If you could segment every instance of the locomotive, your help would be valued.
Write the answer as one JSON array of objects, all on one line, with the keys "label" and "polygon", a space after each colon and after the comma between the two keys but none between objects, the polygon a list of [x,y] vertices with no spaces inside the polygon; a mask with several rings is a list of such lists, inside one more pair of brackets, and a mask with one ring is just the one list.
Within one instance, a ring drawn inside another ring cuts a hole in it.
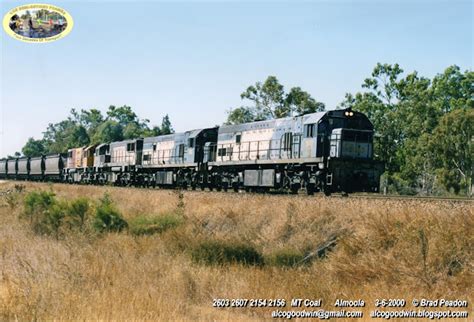
[{"label": "locomotive", "polygon": [[71,183],[110,184],[122,186],[174,187],[194,189],[264,191],[274,190],[296,193],[302,188],[310,195],[320,191],[328,195],[334,192],[378,192],[381,175],[385,164],[374,159],[373,144],[374,128],[365,114],[349,109],[313,113],[300,116],[253,122],[235,125],[224,125],[153,137],[139,138],[69,149],[67,155],[57,154],[33,158],[23,157],[0,160],[0,178],[24,180],[51,180]]}]

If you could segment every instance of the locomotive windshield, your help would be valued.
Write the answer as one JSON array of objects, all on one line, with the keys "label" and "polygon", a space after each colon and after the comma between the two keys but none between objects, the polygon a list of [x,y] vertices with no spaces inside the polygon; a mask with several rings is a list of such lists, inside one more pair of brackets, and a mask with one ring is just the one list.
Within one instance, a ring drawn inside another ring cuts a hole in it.
[{"label": "locomotive windshield", "polygon": [[369,130],[356,130],[339,128],[332,131],[330,142],[330,156],[338,158],[360,158],[369,159],[373,157],[372,140],[373,132]]}]

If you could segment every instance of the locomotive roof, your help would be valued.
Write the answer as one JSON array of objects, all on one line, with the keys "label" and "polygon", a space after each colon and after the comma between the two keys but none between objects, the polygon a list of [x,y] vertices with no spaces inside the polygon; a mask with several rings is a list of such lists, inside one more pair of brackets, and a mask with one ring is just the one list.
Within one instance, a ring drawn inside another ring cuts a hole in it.
[{"label": "locomotive roof", "polygon": [[177,138],[182,138],[186,136],[188,133],[188,138],[193,138],[195,137],[205,129],[195,129],[189,131],[162,135],[151,137],[145,137],[144,139],[144,143],[160,142],[171,141],[175,140]]},{"label": "locomotive roof", "polygon": [[324,111],[326,112],[320,112],[304,115],[307,116],[305,120],[304,119],[304,124],[315,124],[319,122],[328,112],[329,111]]},{"label": "locomotive roof", "polygon": [[290,117],[274,119],[270,120],[259,121],[246,123],[229,125],[222,125],[219,129],[219,134],[226,133],[232,133],[238,131],[254,129],[272,128],[288,121],[302,117],[304,120],[304,124],[311,124],[316,123],[326,115],[329,112],[327,111],[323,112],[319,112],[308,114],[301,116]]}]

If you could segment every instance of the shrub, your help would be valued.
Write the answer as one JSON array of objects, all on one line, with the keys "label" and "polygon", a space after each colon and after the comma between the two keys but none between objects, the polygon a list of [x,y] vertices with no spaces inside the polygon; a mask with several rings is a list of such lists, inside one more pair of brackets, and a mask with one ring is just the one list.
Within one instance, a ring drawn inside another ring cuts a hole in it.
[{"label": "shrub", "polygon": [[302,262],[305,257],[303,253],[299,251],[292,249],[283,249],[276,251],[267,257],[265,262],[272,265],[282,267],[293,267],[303,263]]},{"label": "shrub", "polygon": [[114,207],[110,198],[108,194],[105,194],[103,198],[101,199],[99,204],[96,209],[95,217],[93,222],[93,226],[95,230],[101,233],[106,232],[119,232],[128,227],[127,223],[122,217],[119,211]]},{"label": "shrub", "polygon": [[67,219],[70,228],[77,227],[82,231],[84,227],[85,222],[86,222],[89,209],[89,200],[86,198],[78,198],[70,203],[67,210]]},{"label": "shrub", "polygon": [[38,192],[34,191],[27,194],[24,200],[24,212],[25,216],[31,220],[36,216],[43,213],[49,209],[56,201],[54,196],[55,196],[53,192],[41,191]]},{"label": "shrub", "polygon": [[244,244],[238,242],[234,243],[227,241],[208,240],[200,243],[192,249],[191,254],[194,261],[210,265],[230,263],[238,263],[246,265],[263,265],[263,257],[253,246]]},{"label": "shrub", "polygon": [[182,218],[174,214],[165,214],[160,216],[148,217],[142,215],[134,218],[129,222],[129,231],[134,235],[149,235],[157,233],[161,233],[169,229],[177,228],[182,222]]},{"label": "shrub", "polygon": [[54,234],[58,239],[60,226],[65,215],[65,211],[66,205],[57,201],[53,192],[42,191],[38,192],[34,191],[26,195],[24,202],[24,215],[30,222],[34,231],[40,234]]}]

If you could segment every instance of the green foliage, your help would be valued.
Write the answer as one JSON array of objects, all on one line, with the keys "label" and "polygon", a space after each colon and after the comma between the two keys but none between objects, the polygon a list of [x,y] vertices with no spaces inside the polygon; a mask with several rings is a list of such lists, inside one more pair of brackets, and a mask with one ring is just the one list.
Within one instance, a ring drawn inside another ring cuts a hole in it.
[{"label": "green foliage", "polygon": [[103,198],[101,198],[99,204],[96,208],[95,216],[93,222],[93,227],[96,231],[101,233],[108,232],[119,232],[128,227],[128,223],[123,219],[120,213],[113,205],[109,195],[105,194]]},{"label": "green foliage", "polygon": [[304,258],[304,254],[299,251],[292,249],[284,249],[276,251],[271,254],[266,258],[265,263],[268,264],[280,267],[293,267],[301,264]]},{"label": "green foliage", "polygon": [[149,128],[149,120],[139,118],[130,106],[125,105],[120,107],[110,106],[105,118],[99,110],[95,109],[77,111],[76,109],[72,109],[67,119],[59,122],[49,124],[42,139],[38,140],[30,138],[22,150],[23,154],[30,157],[51,153],[61,153],[65,152],[69,149],[98,143],[110,142],[149,136],[172,133],[173,131],[168,115],[163,118],[161,129],[157,126]]},{"label": "green foliage", "polygon": [[44,141],[42,140],[36,140],[32,137],[28,139],[28,140],[24,147],[22,148],[22,152],[24,156],[31,157],[37,157],[42,155],[46,153],[47,152]]},{"label": "green foliage", "polygon": [[162,121],[161,127],[159,130],[159,134],[162,135],[170,134],[174,133],[174,129],[172,127],[170,119],[167,113],[163,118]]},{"label": "green foliage", "polygon": [[84,229],[88,214],[90,207],[88,198],[79,198],[74,200],[68,205],[67,214],[67,221],[70,228],[78,227],[81,231]]},{"label": "green foliage", "polygon": [[191,254],[193,260],[197,262],[209,265],[220,265],[228,263],[235,263],[247,265],[262,265],[264,262],[262,255],[251,245],[236,242],[213,240],[207,240],[200,243],[192,249]]},{"label": "green foliage", "polygon": [[234,124],[285,117],[293,115],[301,115],[318,111],[322,111],[326,108],[323,103],[317,101],[299,87],[295,87],[291,88],[289,93],[285,93],[284,88],[275,76],[269,76],[263,83],[258,82],[254,85],[249,86],[241,95],[241,99],[249,100],[252,103],[251,106],[242,106],[229,111],[226,124]]},{"label": "green foliage", "polygon": [[53,192],[49,191],[40,191],[38,192],[34,191],[27,194],[24,200],[24,211],[23,216],[29,220],[33,230],[35,233],[42,234],[55,235],[57,239],[59,235],[59,229],[61,225],[62,221],[65,216],[65,204],[57,201]]},{"label": "green foliage", "polygon": [[108,120],[103,123],[99,125],[92,139],[92,143],[96,144],[101,143],[107,142],[111,142],[123,140],[124,136],[123,135],[123,129],[120,124],[112,120]]},{"label": "green foliage", "polygon": [[438,157],[436,165],[438,169],[437,170],[440,180],[447,189],[453,189],[456,194],[462,189],[467,191],[472,196],[472,188],[474,173],[474,109],[456,109],[444,115],[435,129],[433,135],[433,140],[431,144],[432,149]]},{"label": "green foliage", "polygon": [[170,229],[173,229],[179,226],[183,221],[182,217],[171,213],[158,216],[143,216],[145,215],[138,216],[129,221],[129,232],[134,235],[151,235],[157,233],[161,233]]},{"label": "green foliage", "polygon": [[26,217],[32,220],[35,215],[39,213],[47,211],[55,202],[55,193],[48,191],[32,191],[25,196],[24,203],[24,208]]}]

